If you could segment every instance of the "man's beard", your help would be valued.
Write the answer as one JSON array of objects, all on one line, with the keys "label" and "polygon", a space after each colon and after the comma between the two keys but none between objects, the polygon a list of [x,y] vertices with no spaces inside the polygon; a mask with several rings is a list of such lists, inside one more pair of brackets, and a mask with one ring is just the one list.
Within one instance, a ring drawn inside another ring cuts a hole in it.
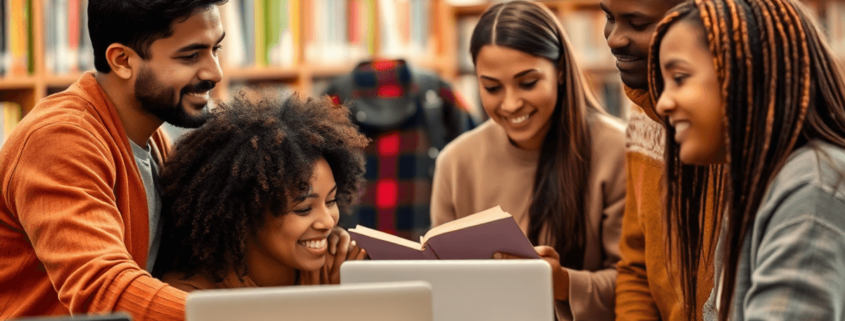
[{"label": "man's beard", "polygon": [[186,128],[198,128],[209,120],[211,116],[206,105],[199,115],[192,115],[187,112],[183,106],[182,98],[185,94],[192,93],[204,93],[214,88],[215,83],[210,81],[203,81],[196,84],[186,86],[180,90],[179,99],[175,105],[172,104],[172,100],[175,94],[173,88],[164,88],[158,80],[153,72],[148,68],[142,66],[134,87],[135,93],[135,98],[140,102],[142,109],[154,115],[160,119],[175,126]]}]

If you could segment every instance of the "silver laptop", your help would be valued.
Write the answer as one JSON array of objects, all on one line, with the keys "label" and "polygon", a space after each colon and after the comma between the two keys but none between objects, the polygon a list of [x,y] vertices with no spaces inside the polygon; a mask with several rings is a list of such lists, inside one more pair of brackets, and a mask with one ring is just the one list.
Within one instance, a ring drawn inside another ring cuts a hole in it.
[{"label": "silver laptop", "polygon": [[452,260],[410,261],[389,261],[372,260],[344,262],[341,268],[341,285],[371,282],[426,281],[433,287],[434,321],[469,320],[527,320],[550,321],[554,320],[552,284],[550,266],[543,260]]},{"label": "silver laptop", "polygon": [[342,285],[307,286],[196,291],[189,294],[186,305],[187,321],[223,321],[246,320],[254,321],[299,320],[352,320],[356,321],[389,320],[432,321],[432,295],[430,285],[424,282],[399,282],[401,283]]}]

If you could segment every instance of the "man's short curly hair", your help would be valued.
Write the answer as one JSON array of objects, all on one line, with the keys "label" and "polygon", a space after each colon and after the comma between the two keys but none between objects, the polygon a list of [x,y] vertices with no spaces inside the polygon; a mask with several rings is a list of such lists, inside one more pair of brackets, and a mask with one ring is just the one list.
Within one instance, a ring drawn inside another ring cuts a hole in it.
[{"label": "man's short curly hair", "polygon": [[315,162],[323,157],[332,169],[337,186],[336,196],[341,213],[345,213],[360,194],[364,181],[365,161],[363,151],[369,141],[350,120],[348,108],[334,104],[328,97],[302,99],[297,94],[284,99],[267,96],[256,100],[241,94],[230,102],[219,104],[212,112],[212,118],[203,126],[183,137],[175,147],[161,174],[162,197],[163,237],[159,264],[155,272],[179,271],[190,275],[202,271],[219,283],[233,268],[241,277],[247,273],[244,255],[248,237],[255,234],[263,224],[263,211],[268,210],[276,215],[284,215],[289,209],[289,201],[309,191]]}]

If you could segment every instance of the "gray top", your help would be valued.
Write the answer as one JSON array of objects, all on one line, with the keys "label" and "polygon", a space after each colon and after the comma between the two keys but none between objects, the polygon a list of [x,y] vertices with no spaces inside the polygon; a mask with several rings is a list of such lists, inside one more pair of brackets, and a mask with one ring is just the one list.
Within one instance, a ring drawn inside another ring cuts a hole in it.
[{"label": "gray top", "polygon": [[[845,320],[845,178],[838,173],[845,172],[845,150],[823,142],[814,142],[820,148],[803,147],[795,151],[770,186],[753,223],[744,241],[739,262],[731,315],[731,321],[754,320]],[[716,320],[718,308],[715,294],[720,291],[722,264],[717,255],[716,266],[717,276],[714,288],[703,310],[705,320]],[[720,254],[722,245],[720,241],[716,252]]]},{"label": "gray top", "polygon": [[158,166],[151,156],[149,144],[144,149],[130,140],[131,145],[135,160],[137,166],[144,185],[148,207],[149,227],[149,236],[150,244],[146,270],[151,273],[156,259],[159,247],[161,235],[159,227],[161,207],[161,202],[159,192],[156,187],[156,183],[158,176]]}]

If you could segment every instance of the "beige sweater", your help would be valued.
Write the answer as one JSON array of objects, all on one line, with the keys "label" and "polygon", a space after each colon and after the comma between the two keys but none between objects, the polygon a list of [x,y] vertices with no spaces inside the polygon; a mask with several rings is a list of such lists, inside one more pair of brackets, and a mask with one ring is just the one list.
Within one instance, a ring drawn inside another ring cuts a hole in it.
[{"label": "beige sweater", "polygon": [[[477,128],[459,137],[444,148],[437,160],[434,181],[431,211],[433,227],[498,205],[513,216],[525,234],[529,225],[528,212],[532,194],[534,177],[539,159],[539,151],[529,151],[518,148],[510,143],[503,128],[490,120]],[[615,118],[598,114],[591,122],[592,158],[587,205],[589,220],[588,235],[583,270],[568,270],[570,281],[570,300],[556,302],[556,312],[560,320],[614,320],[614,297],[616,274],[616,264],[619,259],[619,242],[625,198],[626,179],[625,166],[624,126]]]}]

